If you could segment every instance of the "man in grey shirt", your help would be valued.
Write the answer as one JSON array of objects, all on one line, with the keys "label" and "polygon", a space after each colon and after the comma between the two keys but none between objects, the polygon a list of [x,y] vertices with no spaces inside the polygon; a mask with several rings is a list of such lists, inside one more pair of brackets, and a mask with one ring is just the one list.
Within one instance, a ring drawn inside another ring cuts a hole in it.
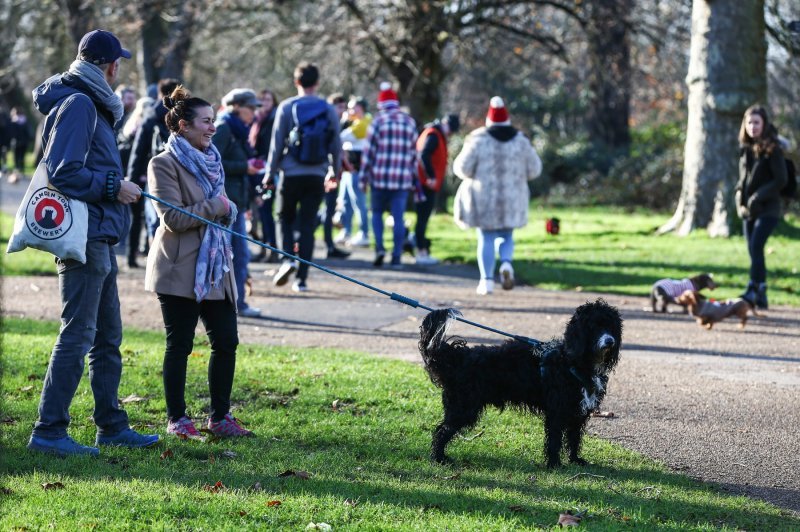
[{"label": "man in grey shirt", "polygon": [[[272,139],[263,186],[277,188],[278,224],[283,250],[291,255],[295,251],[295,231],[299,231],[298,254],[301,259],[311,261],[314,245],[314,233],[317,223],[317,213],[326,189],[336,188],[341,168],[341,144],[339,136],[339,118],[331,105],[317,95],[319,80],[319,71],[316,66],[307,62],[301,62],[294,71],[294,83],[298,91],[298,96],[282,101],[277,110],[272,133]],[[273,280],[276,287],[286,284],[292,273],[297,272],[296,280],[291,288],[296,292],[307,291],[308,265],[285,258]],[[330,166],[333,170],[330,178],[326,180]]]}]

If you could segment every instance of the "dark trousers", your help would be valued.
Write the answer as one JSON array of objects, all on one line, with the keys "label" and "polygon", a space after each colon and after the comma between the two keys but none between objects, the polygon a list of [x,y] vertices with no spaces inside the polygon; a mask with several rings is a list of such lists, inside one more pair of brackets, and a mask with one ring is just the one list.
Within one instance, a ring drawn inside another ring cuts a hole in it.
[{"label": "dark trousers", "polygon": [[26,144],[16,143],[14,151],[14,165],[16,169],[21,173],[24,169],[24,161],[25,155],[27,151],[28,145]]},{"label": "dark trousers", "polygon": [[756,283],[761,283],[766,282],[766,277],[767,273],[764,252],[766,242],[780,220],[776,217],[769,217],[765,216],[750,220],[745,221],[743,229],[751,261],[750,270],[750,280]]},{"label": "dark trousers", "polygon": [[140,243],[140,237],[144,219],[144,197],[140,197],[140,199],[130,205],[131,219],[131,226],[129,234],[128,251],[128,264],[131,265],[136,262],[136,259],[139,251]]},{"label": "dark trousers", "polygon": [[[298,242],[299,246],[299,257],[310,262],[313,256],[314,240],[314,232],[317,225],[317,213],[324,194],[324,176],[285,176],[281,179],[277,203],[279,226],[283,249],[286,253],[294,254],[295,237],[293,229],[297,229],[300,234]],[[308,273],[308,265],[301,263],[298,268],[297,279],[306,280]]]},{"label": "dark trousers", "polygon": [[417,219],[415,227],[415,236],[417,249],[430,251],[431,241],[426,236],[427,226],[435,205],[437,192],[428,189],[424,189],[426,199],[415,204]]},{"label": "dark trousers", "polygon": [[336,209],[336,205],[338,197],[338,188],[324,193],[325,209],[325,214],[323,224],[323,230],[324,240],[329,251],[335,247],[333,239],[333,219]]},{"label": "dark trousers", "polygon": [[270,196],[268,199],[264,199],[262,204],[258,208],[259,218],[261,223],[262,235],[261,241],[274,247],[276,247],[276,230],[275,221],[273,217],[274,196]]},{"label": "dark trousers", "polygon": [[230,410],[230,398],[235,368],[236,349],[238,345],[238,335],[236,315],[233,304],[226,300],[202,301],[198,303],[194,299],[162,294],[158,294],[166,331],[166,346],[163,367],[163,376],[167,413],[169,420],[176,420],[186,415],[185,390],[188,357],[192,351],[195,332],[199,317],[205,327],[211,346],[211,353],[208,368],[208,382],[210,398],[210,416],[213,421],[220,421]]}]

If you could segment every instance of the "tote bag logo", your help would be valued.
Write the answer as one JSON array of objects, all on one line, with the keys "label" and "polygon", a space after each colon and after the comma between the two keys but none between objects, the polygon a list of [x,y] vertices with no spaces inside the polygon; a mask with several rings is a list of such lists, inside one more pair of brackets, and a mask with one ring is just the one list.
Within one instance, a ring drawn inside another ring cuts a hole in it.
[{"label": "tote bag logo", "polygon": [[56,191],[45,187],[37,190],[32,194],[26,209],[26,223],[29,230],[41,239],[54,240],[62,237],[69,231],[73,223],[72,214],[67,197]]}]

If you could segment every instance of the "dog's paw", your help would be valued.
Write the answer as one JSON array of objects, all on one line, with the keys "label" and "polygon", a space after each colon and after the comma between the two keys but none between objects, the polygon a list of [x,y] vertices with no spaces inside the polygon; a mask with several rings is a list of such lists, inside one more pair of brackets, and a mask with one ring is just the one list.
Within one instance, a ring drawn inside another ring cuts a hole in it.
[{"label": "dog's paw", "polygon": [[570,463],[581,466],[587,466],[591,464],[586,460],[582,458],[578,457],[571,457],[570,459]]},{"label": "dog's paw", "polygon": [[563,465],[562,464],[560,460],[548,460],[545,466],[549,469],[554,469],[559,468]]},{"label": "dog's paw", "polygon": [[431,461],[436,464],[448,466],[449,465],[454,465],[454,460],[448,456],[443,455],[441,456],[431,456]]}]

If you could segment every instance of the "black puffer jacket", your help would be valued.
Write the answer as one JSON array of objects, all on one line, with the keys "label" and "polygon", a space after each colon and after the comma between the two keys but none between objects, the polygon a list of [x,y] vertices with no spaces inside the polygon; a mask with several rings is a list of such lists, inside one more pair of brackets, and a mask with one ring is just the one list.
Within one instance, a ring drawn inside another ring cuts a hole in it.
[{"label": "black puffer jacket", "polygon": [[248,165],[248,160],[251,155],[251,149],[247,143],[234,135],[229,124],[223,120],[217,122],[216,131],[212,139],[220,154],[225,175],[225,188],[227,196],[235,203],[241,213],[248,207],[250,199],[249,181],[247,173]]},{"label": "black puffer jacket", "polygon": [[780,218],[782,214],[782,204],[780,192],[788,181],[785,158],[780,147],[775,147],[770,154],[762,154],[757,157],[751,147],[742,147],[740,152],[739,169],[739,180],[736,187],[737,208],[742,215],[742,207],[746,208],[743,218],[749,220],[764,216]]}]

